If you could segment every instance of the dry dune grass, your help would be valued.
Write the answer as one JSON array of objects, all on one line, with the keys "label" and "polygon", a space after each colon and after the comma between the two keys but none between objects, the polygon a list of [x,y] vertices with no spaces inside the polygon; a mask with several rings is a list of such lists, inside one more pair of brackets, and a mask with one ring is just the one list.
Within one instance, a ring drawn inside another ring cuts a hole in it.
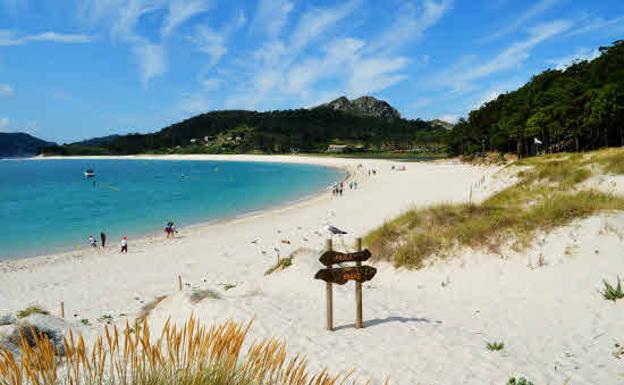
[{"label": "dry dune grass", "polygon": [[204,327],[192,315],[181,328],[168,321],[157,338],[152,338],[148,322],[136,322],[132,327],[127,323],[124,331],[120,331],[117,326],[105,329],[103,334],[88,347],[81,336],[75,336],[71,333],[63,339],[63,349],[59,349],[44,335],[38,334],[32,344],[23,337],[20,345],[21,355],[17,358],[8,350],[0,348],[0,385],[21,385],[25,384],[42,385],[62,384],[67,385],[170,385],[332,385],[357,383],[352,372],[332,376],[325,371],[315,374],[309,372],[305,358],[298,356],[288,357],[284,342],[273,339],[260,340],[252,344],[245,355],[240,354],[251,323],[241,324],[229,321],[220,325]]},{"label": "dry dune grass", "polygon": [[517,250],[529,245],[536,231],[548,231],[557,226],[565,225],[573,220],[586,217],[601,211],[624,210],[624,198],[593,190],[578,189],[578,185],[592,176],[592,170],[607,173],[624,173],[624,149],[609,149],[586,154],[558,154],[522,160],[515,165],[527,167],[518,172],[519,182],[479,204],[441,204],[426,208],[410,210],[398,218],[385,224],[367,235],[365,242],[377,258],[394,261],[395,265],[418,269],[432,256],[447,257],[455,247],[487,248],[495,252],[501,245],[511,243]]}]

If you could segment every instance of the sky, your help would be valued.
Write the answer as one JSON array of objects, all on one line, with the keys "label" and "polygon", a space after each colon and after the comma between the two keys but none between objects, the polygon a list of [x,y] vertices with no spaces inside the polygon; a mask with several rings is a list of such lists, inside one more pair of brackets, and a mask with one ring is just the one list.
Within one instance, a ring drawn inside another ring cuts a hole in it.
[{"label": "sky", "polygon": [[268,0],[247,1],[193,0],[0,0],[0,132],[24,132],[61,143],[104,135],[156,131],[168,125],[200,113],[220,109],[251,109],[261,111],[315,106],[344,95],[350,98],[370,95],[389,101],[405,118],[442,119],[453,122],[497,95],[516,89],[546,68],[562,69],[574,61],[597,57],[599,48],[624,37],[624,0],[412,0],[353,0],[331,1]]}]

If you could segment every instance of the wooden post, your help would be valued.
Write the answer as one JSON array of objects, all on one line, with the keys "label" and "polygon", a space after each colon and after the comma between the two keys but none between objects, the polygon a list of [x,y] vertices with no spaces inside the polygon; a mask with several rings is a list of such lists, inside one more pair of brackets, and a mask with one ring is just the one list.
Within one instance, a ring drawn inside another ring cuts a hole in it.
[{"label": "wooden post", "polygon": [[178,275],[178,281],[179,287],[179,291],[182,291],[182,280],[181,275]]},{"label": "wooden post", "polygon": [[[333,331],[333,284],[330,282],[326,282],[326,327],[328,331]],[[325,246],[326,250],[330,251],[333,249],[332,240],[327,238]]]},{"label": "wooden post", "polygon": [[[355,282],[356,315],[356,319],[355,324],[356,329],[363,328],[363,321],[362,298],[362,282]],[[356,238],[356,251],[362,251],[362,238]],[[356,261],[356,266],[360,266],[362,265],[360,261]]]},{"label": "wooden post", "polygon": [[64,303],[65,302],[61,301],[61,318],[65,318],[65,312]]}]

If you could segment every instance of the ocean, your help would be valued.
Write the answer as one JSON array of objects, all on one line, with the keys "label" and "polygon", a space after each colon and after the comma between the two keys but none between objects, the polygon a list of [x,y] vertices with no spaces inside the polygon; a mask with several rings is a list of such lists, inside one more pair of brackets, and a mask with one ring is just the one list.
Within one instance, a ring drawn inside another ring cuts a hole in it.
[{"label": "ocean", "polygon": [[[88,247],[87,238],[92,234],[98,241],[101,230],[107,234],[107,243],[116,246],[124,234],[131,239],[162,232],[167,221],[172,220],[181,231],[188,225],[228,218],[294,201],[321,191],[344,176],[343,171],[319,166],[261,162],[165,160],[91,159],[26,160],[0,160],[0,261]],[[84,176],[85,169],[93,169],[96,177],[88,178]]]}]

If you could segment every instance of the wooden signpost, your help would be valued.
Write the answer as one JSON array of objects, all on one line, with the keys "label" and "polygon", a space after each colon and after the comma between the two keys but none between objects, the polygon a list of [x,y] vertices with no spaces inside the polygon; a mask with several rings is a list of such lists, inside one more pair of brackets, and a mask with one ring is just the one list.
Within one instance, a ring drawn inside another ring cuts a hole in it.
[{"label": "wooden signpost", "polygon": [[[356,299],[356,328],[363,328],[362,313],[362,283],[370,280],[376,275],[376,269],[369,266],[362,266],[361,262],[368,260],[371,256],[370,250],[362,250],[360,237],[356,241],[356,251],[351,253],[338,252],[333,250],[331,240],[326,240],[326,250],[318,260],[327,267],[318,271],[313,278],[322,280],[326,282],[327,312],[327,330],[333,330],[333,283],[342,285],[352,280],[355,281],[356,287],[355,293]],[[355,262],[356,266],[341,267],[333,268],[332,265],[339,264],[346,262]]]},{"label": "wooden signpost", "polygon": [[371,280],[376,273],[376,269],[369,266],[352,266],[354,267],[331,268],[320,269],[313,278],[341,285],[346,284],[348,281],[353,280],[359,283]]}]

